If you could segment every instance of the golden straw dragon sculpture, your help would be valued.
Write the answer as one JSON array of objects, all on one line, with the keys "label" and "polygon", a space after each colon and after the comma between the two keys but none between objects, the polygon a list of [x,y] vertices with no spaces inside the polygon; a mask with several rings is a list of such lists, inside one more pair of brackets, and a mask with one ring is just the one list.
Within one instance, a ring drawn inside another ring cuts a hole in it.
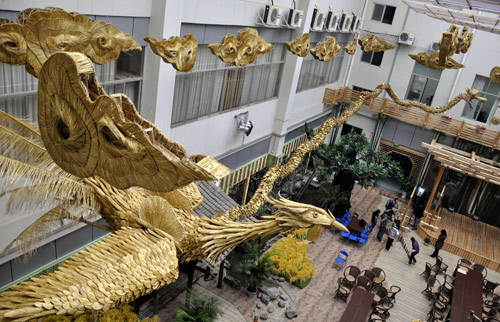
[{"label": "golden straw dragon sculpture", "polygon": [[[323,226],[346,230],[330,213],[316,207],[269,196],[275,181],[288,175],[301,163],[304,155],[317,148],[332,128],[339,127],[361,108],[364,102],[379,95],[384,89],[399,105],[419,107],[431,113],[441,113],[462,100],[480,99],[476,90],[469,90],[442,107],[433,108],[421,103],[399,99],[388,84],[379,85],[372,93],[365,93],[338,118],[328,118],[311,141],[301,144],[284,165],[270,167],[249,204],[209,218],[194,216],[193,211],[203,200],[193,180],[215,180],[227,174],[227,169],[212,159],[202,156],[188,156],[181,145],[167,139],[159,129],[139,115],[131,101],[124,94],[108,95],[98,82],[88,55],[88,47],[75,47],[83,50],[79,52],[57,51],[51,54],[41,53],[38,57],[41,68],[33,67],[28,60],[22,62],[39,76],[39,126],[0,111],[0,170],[2,174],[2,195],[8,194],[11,210],[17,211],[21,208],[50,209],[18,236],[14,242],[21,243],[22,249],[29,249],[54,223],[65,219],[87,223],[112,231],[108,236],[72,256],[58,267],[56,271],[21,283],[0,294],[0,321],[24,321],[50,315],[75,315],[104,312],[115,306],[129,302],[176,280],[179,263],[204,259],[215,259],[226,250],[248,240],[302,228],[309,228],[308,239],[317,239]],[[277,211],[254,222],[239,222],[255,213],[265,200],[274,205]],[[110,227],[100,226],[87,221],[85,215],[90,212],[99,213]],[[13,64],[5,55],[5,43],[0,42],[1,60]],[[118,32],[117,38],[108,41],[116,44],[124,35]],[[53,11],[35,11],[33,15],[46,14]],[[65,39],[65,33],[59,33],[58,39]],[[20,41],[24,34],[17,34]]]}]

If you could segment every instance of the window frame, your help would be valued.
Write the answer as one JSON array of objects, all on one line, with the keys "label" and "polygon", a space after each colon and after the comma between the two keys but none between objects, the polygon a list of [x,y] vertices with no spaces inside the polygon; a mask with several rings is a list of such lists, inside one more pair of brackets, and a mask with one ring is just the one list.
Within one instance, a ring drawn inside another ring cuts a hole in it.
[{"label": "window frame", "polygon": [[[369,64],[373,66],[380,67],[381,67],[383,60],[384,55],[384,51],[377,52],[371,51],[369,52],[362,52],[362,54],[360,60],[361,62]],[[380,59],[380,63],[379,65],[375,64],[373,64],[373,59],[375,55],[380,53],[382,55]],[[369,62],[365,60],[363,60],[363,56],[367,53],[371,53],[370,60]]]},{"label": "window frame", "polygon": [[[484,78],[487,81],[480,90],[479,96],[487,98],[491,97],[495,98],[490,111],[485,121],[478,120],[480,114],[483,107],[477,107],[485,103],[481,102],[477,100],[472,103],[474,107],[472,112],[472,116],[466,116],[465,112],[471,108],[467,105],[465,105],[460,116],[470,120],[471,120],[485,124],[491,124],[491,119],[495,116],[497,108],[500,108],[500,90],[496,95],[487,91],[490,86],[498,86],[498,84],[492,82],[490,77],[482,75],[477,74],[474,78],[473,84],[470,88],[474,88],[474,83],[476,83],[477,78],[480,77]],[[476,114],[477,109],[477,115],[475,118],[473,114]]]},{"label": "window frame", "polygon": [[[396,9],[397,11],[397,7],[385,4],[378,3],[374,3],[374,9],[371,16],[371,20],[386,24],[391,25],[392,25],[394,20]],[[395,8],[394,9],[394,13],[390,22],[384,22],[384,15],[385,17],[387,7]],[[381,15],[381,19],[379,20],[373,18],[373,15],[375,11],[376,5],[383,6],[383,10]]]},{"label": "window frame", "polygon": [[[423,103],[429,105],[431,105],[436,93],[437,89],[439,85],[441,74],[442,76],[442,70],[439,75],[439,79],[432,76],[427,75],[427,70],[428,72],[429,67],[424,66],[426,72],[424,76],[420,73],[416,73],[415,70],[417,62],[416,61],[413,69],[411,73],[410,80],[408,84],[407,89],[405,96],[405,99]],[[409,99],[410,90],[414,81],[415,77],[421,77],[425,78],[425,83],[422,91],[419,95],[419,99],[418,100],[414,100],[410,98]],[[437,81],[437,85],[435,90],[429,103],[425,102],[421,102],[426,89],[429,83],[429,80]]]}]

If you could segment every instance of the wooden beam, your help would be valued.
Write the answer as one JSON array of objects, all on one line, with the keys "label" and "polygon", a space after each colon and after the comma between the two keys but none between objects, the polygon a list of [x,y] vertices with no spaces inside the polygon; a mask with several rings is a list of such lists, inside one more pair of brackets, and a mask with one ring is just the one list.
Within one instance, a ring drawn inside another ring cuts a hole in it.
[{"label": "wooden beam", "polygon": [[430,212],[431,205],[437,190],[443,174],[445,169],[444,167],[440,165],[440,168],[432,191],[425,209],[426,212]]},{"label": "wooden beam", "polygon": [[250,174],[246,179],[245,183],[244,188],[243,194],[241,202],[241,206],[244,206],[246,203],[247,196],[249,184],[250,182],[250,176],[251,178]]},{"label": "wooden beam", "polygon": [[458,141],[458,139],[459,139],[463,129],[465,122],[466,121],[462,121],[462,122],[459,129],[457,134],[456,137],[456,141]]}]

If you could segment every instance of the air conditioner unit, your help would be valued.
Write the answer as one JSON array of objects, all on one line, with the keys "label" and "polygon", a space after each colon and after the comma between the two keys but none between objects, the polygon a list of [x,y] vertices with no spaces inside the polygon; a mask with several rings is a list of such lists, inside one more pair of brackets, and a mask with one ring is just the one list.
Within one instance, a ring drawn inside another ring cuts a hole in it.
[{"label": "air conditioner unit", "polygon": [[339,31],[339,27],[342,14],[338,13],[335,13],[330,11],[331,12],[328,12],[326,23],[326,27],[327,31]]},{"label": "air conditioner unit", "polygon": [[400,44],[413,45],[415,39],[415,35],[411,33],[404,31],[402,31],[399,36],[398,41]]},{"label": "air conditioner unit", "polygon": [[358,32],[360,28],[361,24],[361,22],[360,18],[354,15],[351,27],[351,31],[354,33]]},{"label": "air conditioner unit", "polygon": [[313,14],[311,22],[311,30],[314,31],[321,31],[323,28],[326,18],[326,12],[317,9],[313,9]]},{"label": "air conditioner unit", "polygon": [[281,17],[280,9],[279,8],[274,6],[266,5],[264,12],[263,22],[267,25],[274,26],[279,26]]},{"label": "air conditioner unit", "polygon": [[430,51],[439,51],[440,49],[440,43],[438,42],[433,42],[430,46],[430,48],[429,46]]},{"label": "air conditioner unit", "polygon": [[302,23],[304,11],[295,9],[290,9],[289,12],[287,21],[289,26],[292,27],[300,27]]},{"label": "air conditioner unit", "polygon": [[353,17],[354,16],[350,15],[343,14],[341,19],[340,26],[340,31],[344,33],[348,33],[351,32],[351,28]]}]

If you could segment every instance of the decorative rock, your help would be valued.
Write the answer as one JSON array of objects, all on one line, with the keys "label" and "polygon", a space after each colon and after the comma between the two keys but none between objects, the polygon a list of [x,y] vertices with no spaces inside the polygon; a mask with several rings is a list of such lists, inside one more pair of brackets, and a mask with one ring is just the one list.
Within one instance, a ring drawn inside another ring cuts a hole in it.
[{"label": "decorative rock", "polygon": [[271,300],[277,299],[280,294],[279,289],[275,287],[264,287],[266,288],[262,288],[262,293],[268,295]]},{"label": "decorative rock", "polygon": [[273,313],[274,311],[274,306],[269,306],[268,309],[268,313]]},{"label": "decorative rock", "polygon": [[229,287],[231,287],[238,290],[241,288],[241,284],[239,280],[234,278],[230,276],[225,276],[224,279],[225,282],[231,286]]},{"label": "decorative rock", "polygon": [[282,301],[280,301],[279,300],[278,305],[280,308],[284,308],[286,305],[286,303]]},{"label": "decorative rock", "polygon": [[267,313],[263,313],[260,315],[260,319],[263,320],[267,320],[268,318],[268,314]]},{"label": "decorative rock", "polygon": [[262,302],[263,303],[267,305],[267,303],[268,305],[270,301],[270,297],[266,294],[262,294],[261,298],[260,298]]},{"label": "decorative rock", "polygon": [[285,278],[283,277],[279,277],[278,281],[279,279],[279,282],[284,282],[285,280]]},{"label": "decorative rock", "polygon": [[273,275],[272,274],[272,279],[274,280],[278,280],[281,278],[279,276]]},{"label": "decorative rock", "polygon": [[262,294],[263,293],[259,292],[257,294],[257,298],[261,298]]},{"label": "decorative rock", "polygon": [[258,309],[262,308],[262,303],[261,302],[257,302],[256,306]]},{"label": "decorative rock", "polygon": [[287,301],[288,299],[289,298],[285,295],[280,295],[280,299],[284,301]]},{"label": "decorative rock", "polygon": [[286,311],[285,314],[288,319],[292,319],[297,317],[298,315],[296,311],[297,310],[291,309],[290,309]]}]

